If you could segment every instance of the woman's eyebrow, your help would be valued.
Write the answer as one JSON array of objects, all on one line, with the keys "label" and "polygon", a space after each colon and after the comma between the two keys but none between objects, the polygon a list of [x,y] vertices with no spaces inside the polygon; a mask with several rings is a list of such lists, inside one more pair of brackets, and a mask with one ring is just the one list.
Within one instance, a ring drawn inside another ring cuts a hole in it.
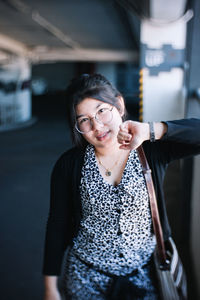
[{"label": "woman's eyebrow", "polygon": [[103,102],[101,103],[99,103],[96,107],[96,109],[100,107],[102,105],[106,103]]},{"label": "woman's eyebrow", "polygon": [[[103,102],[99,104],[96,106],[96,110],[97,109],[102,105],[106,103]],[[87,115],[82,114],[81,115],[77,115],[76,118],[77,119],[81,117],[85,116]]]},{"label": "woman's eyebrow", "polygon": [[77,115],[76,118],[77,119],[84,116],[83,114],[81,115]]}]

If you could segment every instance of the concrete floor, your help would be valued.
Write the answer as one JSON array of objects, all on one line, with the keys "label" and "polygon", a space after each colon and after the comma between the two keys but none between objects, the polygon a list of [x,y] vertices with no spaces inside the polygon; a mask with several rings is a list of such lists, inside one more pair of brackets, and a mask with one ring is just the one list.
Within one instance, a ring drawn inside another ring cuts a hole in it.
[{"label": "concrete floor", "polygon": [[63,116],[62,101],[58,106],[51,104],[42,105],[42,111],[37,110],[38,102],[34,111],[38,118],[38,122],[28,128],[10,132],[0,133],[0,194],[1,204],[0,217],[1,223],[0,227],[1,243],[0,247],[1,251],[0,260],[1,264],[0,268],[1,272],[1,300],[8,300],[18,299],[23,300],[31,300],[42,299],[42,278],[41,274],[44,236],[49,203],[49,185],[50,175],[52,167],[59,155],[71,146],[67,129]]},{"label": "concrete floor", "polygon": [[[0,232],[1,238],[0,247],[1,251],[0,260],[1,282],[1,294],[0,298],[3,300],[12,300],[16,299],[25,300],[31,300],[42,299],[43,288],[41,271],[42,267],[44,236],[49,204],[49,183],[51,170],[55,162],[59,155],[71,146],[68,130],[64,118],[64,106],[63,101],[56,98],[52,101],[47,99],[39,98],[33,100],[33,115],[37,116],[38,120],[33,126],[23,129],[8,132],[0,133],[0,197],[1,201],[0,220]],[[178,240],[181,229],[179,216],[177,216],[180,187],[179,177],[180,173],[179,162],[170,167],[166,181],[166,192],[169,198],[168,203],[172,225],[175,237]],[[182,251],[186,258],[188,254],[188,251]],[[190,290],[194,290],[191,285]],[[191,300],[195,299],[192,295]]]}]

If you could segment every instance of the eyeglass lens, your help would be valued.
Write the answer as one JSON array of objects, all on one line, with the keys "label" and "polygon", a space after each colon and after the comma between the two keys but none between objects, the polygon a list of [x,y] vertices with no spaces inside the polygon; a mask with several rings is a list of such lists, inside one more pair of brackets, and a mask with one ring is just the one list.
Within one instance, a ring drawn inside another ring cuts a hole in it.
[{"label": "eyeglass lens", "polygon": [[[111,110],[107,108],[103,108],[105,109],[101,109],[96,113],[95,118],[99,123],[105,124],[109,123],[112,119],[112,110]],[[90,118],[86,117],[83,118],[77,121],[76,128],[77,126],[78,131],[82,133],[86,133],[92,130],[92,120]]]}]

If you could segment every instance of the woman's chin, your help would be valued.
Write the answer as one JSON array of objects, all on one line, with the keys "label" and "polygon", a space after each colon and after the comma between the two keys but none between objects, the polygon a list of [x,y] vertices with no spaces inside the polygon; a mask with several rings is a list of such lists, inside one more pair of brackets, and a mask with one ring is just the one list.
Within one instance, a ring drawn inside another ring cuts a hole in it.
[{"label": "woman's chin", "polygon": [[100,141],[97,141],[94,146],[96,145],[98,147],[110,148],[110,147],[119,145],[117,138],[118,137],[110,136],[108,137],[107,137],[104,139]]}]

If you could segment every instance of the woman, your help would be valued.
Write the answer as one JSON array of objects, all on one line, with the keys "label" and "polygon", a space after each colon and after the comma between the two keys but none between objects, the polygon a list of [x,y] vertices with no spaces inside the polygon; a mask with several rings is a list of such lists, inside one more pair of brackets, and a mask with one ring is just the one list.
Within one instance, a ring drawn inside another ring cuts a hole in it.
[{"label": "woman", "polygon": [[[136,148],[142,144],[151,168],[154,181],[165,241],[171,234],[167,218],[162,186],[166,167],[169,162],[186,156],[200,153],[200,121],[195,119],[164,122],[157,122],[152,124],[128,121],[124,122],[126,111],[122,95],[116,90],[106,78],[98,74],[93,75],[83,75],[73,80],[67,89],[68,119],[75,147],[64,153],[55,164],[52,174],[51,183],[51,196],[50,211],[47,226],[43,273],[45,277],[45,300],[56,300],[61,299],[57,287],[57,279],[60,274],[62,261],[65,250],[69,248],[65,264],[65,286],[67,299],[76,299],[80,300],[93,299],[111,299],[111,290],[114,283],[119,279],[125,283],[125,290],[131,289],[132,299],[158,299],[158,294],[152,266],[152,255],[155,248],[155,237],[152,230],[152,225],[148,194],[146,187],[141,165]],[[125,299],[124,293],[120,299]]]}]

